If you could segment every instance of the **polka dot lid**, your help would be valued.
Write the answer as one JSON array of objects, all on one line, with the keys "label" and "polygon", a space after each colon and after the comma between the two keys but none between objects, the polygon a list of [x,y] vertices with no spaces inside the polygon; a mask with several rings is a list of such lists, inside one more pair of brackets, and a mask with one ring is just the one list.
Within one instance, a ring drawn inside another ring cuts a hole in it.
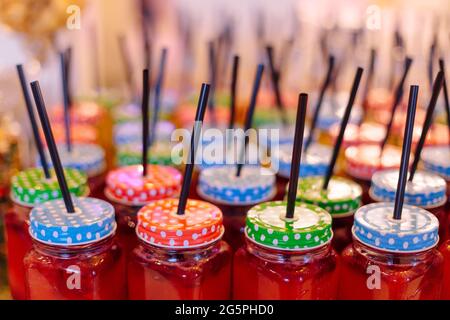
[{"label": "polka dot lid", "polygon": [[412,252],[423,251],[435,247],[439,241],[438,231],[439,223],[436,217],[427,211],[418,207],[407,205],[403,205],[402,216],[400,220],[393,220],[394,203],[388,203],[384,202],[370,204],[362,207],[356,212],[354,217],[353,234],[357,240],[371,247],[385,251],[392,252]]},{"label": "polka dot lid", "polygon": [[[43,170],[38,168],[32,168],[20,172],[11,178],[11,199],[15,202],[25,206],[33,206],[47,201],[61,198],[62,196],[59,185],[54,172],[50,169],[51,179],[46,179]],[[75,169],[66,168],[64,171],[70,193],[77,196],[83,196],[89,194],[89,189],[87,185],[87,178],[85,174]]]},{"label": "polka dot lid", "polygon": [[203,246],[221,239],[224,231],[222,223],[222,213],[219,208],[209,203],[201,201],[188,199],[185,211],[183,215],[177,215],[178,199],[172,198],[150,202],[138,212],[138,222],[136,232],[139,238],[145,242],[156,246],[178,248],[186,248]]},{"label": "polka dot lid", "polygon": [[[138,142],[134,142],[123,146],[119,146],[117,153],[117,161],[119,166],[124,166],[141,164],[142,160],[142,143]],[[153,164],[170,165],[172,164],[172,160],[171,156],[172,148],[170,144],[157,141],[152,146],[149,150],[149,156],[148,163]]]},{"label": "polka dot lid", "polygon": [[450,146],[435,146],[433,147],[426,147],[423,149],[421,157],[425,168],[429,171],[436,173],[443,177],[446,181],[450,181]]},{"label": "polka dot lid", "polygon": [[[322,104],[316,126],[320,129],[324,130],[328,130],[333,125],[340,122],[343,117],[348,100],[349,96],[349,92],[341,92],[330,98],[325,98]],[[351,117],[350,115],[349,123],[359,123],[362,116],[362,109],[360,105],[355,105],[352,110]]]},{"label": "polka dot lid", "polygon": [[[316,176],[321,176],[325,175],[332,153],[332,147],[314,143],[310,145],[306,154],[302,154],[302,158],[299,176],[301,177]],[[278,151],[274,149],[271,161],[273,170],[276,171],[279,176],[289,178],[290,174],[293,144],[288,143],[279,145]]]},{"label": "polka dot lid", "polygon": [[[73,143],[71,152],[68,152],[67,148],[65,144],[57,144],[58,152],[63,166],[67,168],[71,168],[79,170],[86,173],[88,177],[92,177],[100,174],[104,172],[106,168],[105,153],[103,149],[99,146],[95,144]],[[47,149],[47,158],[50,158],[49,154]],[[40,166],[40,161],[38,161],[38,165]]]},{"label": "polka dot lid", "polygon": [[332,237],[331,223],[332,219],[330,214],[321,208],[313,205],[302,203],[297,203],[295,209],[294,218],[288,220],[285,218],[287,202],[278,201],[268,202],[256,206],[249,210],[246,221],[246,235],[248,239],[261,245],[276,249],[295,250],[301,250],[317,248],[329,242]]},{"label": "polka dot lid", "polygon": [[[384,125],[372,122],[365,122],[360,125],[354,124],[348,124],[345,131],[344,138],[344,146],[357,145],[361,143],[368,144],[379,144],[383,140],[386,130]],[[340,130],[340,123],[337,123],[330,128],[329,133],[332,139],[336,139]]]},{"label": "polka dot lid", "polygon": [[[119,124],[114,127],[114,141],[117,146],[119,146],[131,143],[142,143],[142,125],[141,121],[130,121]],[[170,140],[173,131],[175,130],[175,126],[171,122],[167,121],[159,121],[156,126],[156,130],[157,140],[171,141]]]},{"label": "polka dot lid", "polygon": [[128,205],[141,206],[151,201],[171,197],[177,196],[181,188],[181,184],[182,176],[180,172],[174,168],[166,166],[152,165],[147,165],[147,174],[144,178],[142,172],[143,168],[139,165],[124,167],[111,171],[106,178],[106,187],[105,194],[112,201]]},{"label": "polka dot lid", "polygon": [[346,163],[345,168],[348,174],[358,179],[370,181],[374,173],[380,170],[387,169],[398,169],[400,165],[401,155],[401,149],[387,144],[383,151],[382,157],[380,160],[380,145],[374,145],[362,144],[360,145],[347,148],[345,152],[345,157]]},{"label": "polka dot lid", "polygon": [[75,213],[68,213],[62,199],[48,201],[33,208],[30,214],[30,235],[37,241],[53,245],[70,246],[87,244],[101,240],[115,233],[116,226],[114,210],[109,203],[95,198],[73,197],[75,209]]},{"label": "polka dot lid", "polygon": [[322,191],[323,177],[308,177],[299,180],[297,192],[297,200],[303,202],[316,205],[324,209],[331,214],[334,218],[352,215],[360,206],[361,202],[362,189],[358,184],[348,179],[337,177],[332,177],[326,191]]},{"label": "polka dot lid", "polygon": [[197,189],[199,194],[203,198],[210,201],[220,203],[231,205],[249,205],[254,204],[271,199],[276,191],[275,188],[275,175],[273,171],[259,166],[244,166],[239,177],[236,176],[236,166],[222,166],[220,167],[215,167],[204,170],[200,173],[198,187]]},{"label": "polka dot lid", "polygon": [[[446,181],[439,176],[435,174],[422,171],[417,171],[412,182],[407,181],[404,200],[405,203],[422,207],[433,207],[443,205],[446,201]],[[380,202],[393,202],[395,199],[399,174],[398,170],[384,170],[373,174],[371,187],[369,192],[373,200]]]}]

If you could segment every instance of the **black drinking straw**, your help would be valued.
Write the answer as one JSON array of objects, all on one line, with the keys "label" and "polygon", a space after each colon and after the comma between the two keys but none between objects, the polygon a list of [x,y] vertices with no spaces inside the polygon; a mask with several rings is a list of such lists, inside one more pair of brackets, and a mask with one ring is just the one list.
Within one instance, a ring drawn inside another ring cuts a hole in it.
[{"label": "black drinking straw", "polygon": [[386,128],[386,132],[380,148],[380,155],[381,155],[389,137],[389,135],[394,119],[395,114],[397,107],[401,101],[403,96],[404,90],[403,91],[404,84],[412,63],[412,59],[409,57],[405,57],[404,68],[403,74],[401,79],[395,91],[395,95],[391,110],[391,115],[388,123]]},{"label": "black drinking straw", "polygon": [[272,85],[275,95],[276,101],[276,105],[280,113],[282,122],[283,125],[287,125],[288,121],[287,122],[286,114],[284,108],[284,104],[281,93],[280,86],[280,75],[279,70],[277,70],[274,62],[273,51],[273,47],[269,45],[267,46],[266,47],[266,52],[269,64],[271,79]]},{"label": "black drinking straw", "polygon": [[38,80],[31,83],[31,87],[37,109],[49,151],[57,178],[61,191],[66,208],[68,213],[74,213],[75,211],[73,203],[65,177],[63,169],[59,155],[54,138],[48,117],[45,104],[40,87]]},{"label": "black drinking straw", "polygon": [[430,47],[428,63],[428,78],[430,87],[433,87],[433,70],[434,58],[436,53],[437,45],[437,36],[436,33],[433,37],[433,39]]},{"label": "black drinking straw", "polygon": [[65,53],[59,53],[60,59],[61,76],[63,93],[64,113],[64,118],[65,138],[66,146],[69,153],[72,149],[71,138],[71,134],[70,129],[71,131],[70,110],[70,103],[67,74],[66,73],[67,69],[65,57]]},{"label": "black drinking straw", "polygon": [[408,169],[411,147],[412,137],[414,125],[414,121],[419,88],[416,84],[409,87],[410,89],[408,107],[406,123],[404,134],[404,138],[403,142],[401,159],[399,177],[395,198],[395,202],[393,215],[393,219],[400,220],[401,218],[403,204],[406,185],[407,179]]},{"label": "black drinking straw", "polygon": [[149,75],[149,70],[144,68],[143,72],[142,103],[142,156],[143,176],[145,177],[147,174],[148,150],[149,140],[149,98],[150,94]]},{"label": "black drinking straw", "polygon": [[344,136],[345,130],[349,120],[351,112],[357,93],[364,68],[358,67],[355,75],[351,91],[347,105],[341,122],[340,129],[339,133],[335,142],[332,155],[329,166],[328,166],[326,174],[324,178],[324,182],[322,188],[323,190],[327,190],[329,182],[333,174],[334,169],[340,149]]},{"label": "black drinking straw", "polygon": [[295,130],[293,150],[292,154],[291,167],[288,191],[287,205],[286,214],[286,218],[291,219],[294,217],[295,204],[296,200],[298,182],[300,167],[303,141],[305,121],[307,107],[308,95],[302,92],[299,96]]},{"label": "black drinking straw", "polygon": [[65,64],[64,62],[65,74],[65,80],[67,83],[67,89],[66,87],[67,93],[68,105],[70,109],[72,105],[72,94],[70,84],[70,76],[72,68],[72,47],[69,46],[65,51],[64,54],[64,58]]},{"label": "black drinking straw", "polygon": [[234,126],[236,114],[236,106],[237,80],[239,64],[239,57],[238,55],[234,55],[233,59],[232,76],[231,86],[230,113],[229,125],[228,128],[233,130]]},{"label": "black drinking straw", "polygon": [[313,117],[311,123],[311,127],[305,145],[305,154],[312,142],[314,135],[315,128],[317,124],[318,118],[323,100],[325,93],[331,82],[335,60],[334,55],[329,55],[328,60],[328,67],[327,71],[326,76],[320,90],[318,99],[315,106]]},{"label": "black drinking straw", "polygon": [[183,215],[185,210],[191,183],[193,169],[195,161],[195,157],[198,144],[200,137],[201,129],[206,109],[210,89],[210,85],[203,83],[201,89],[192,133],[190,147],[190,151],[188,157],[188,161],[186,165],[184,175],[180,197],[177,210],[177,215]]},{"label": "black drinking straw", "polygon": [[136,89],[134,84],[133,77],[131,58],[130,58],[127,45],[125,36],[124,35],[120,35],[117,39],[118,39],[119,50],[120,52],[124,67],[125,75],[128,88],[133,98],[133,100],[136,96]]},{"label": "black drinking straw", "polygon": [[40,160],[46,179],[50,179],[50,174],[47,160],[45,155],[43,146],[35,116],[33,109],[31,98],[28,91],[27,86],[27,82],[23,67],[20,63],[19,65],[16,65],[17,70],[24,98],[27,111],[31,125],[36,147],[39,154]]},{"label": "black drinking straw", "polygon": [[250,104],[247,111],[245,122],[244,132],[245,136],[244,140],[244,144],[241,149],[240,154],[240,158],[237,164],[236,176],[239,177],[241,173],[242,168],[245,161],[245,156],[248,144],[248,138],[246,132],[251,128],[253,116],[256,104],[258,94],[260,86],[262,76],[264,69],[264,65],[260,64],[257,67],[257,69],[253,86]]},{"label": "black drinking straw", "polygon": [[216,103],[215,98],[217,74],[216,75],[217,63],[216,54],[213,41],[208,42],[208,57],[209,67],[210,89],[210,97],[208,101],[208,109],[210,113],[211,124],[214,128],[217,124],[215,109],[215,105]]},{"label": "black drinking straw", "polygon": [[443,83],[443,72],[439,71],[434,82],[433,87],[432,95],[428,106],[426,116],[419,141],[416,147],[413,162],[410,170],[409,181],[413,181],[414,176],[419,162],[421,153],[424,145],[427,134],[431,126],[433,119],[433,115],[435,108]]},{"label": "black drinking straw", "polygon": [[445,64],[443,58],[440,58],[439,61],[440,71],[444,72],[443,73],[443,87],[444,97],[445,107],[447,118],[447,123],[449,131],[449,140],[450,138],[450,106],[448,90],[445,75]]},{"label": "black drinking straw", "polygon": [[375,49],[373,47],[370,51],[369,66],[367,76],[363,93],[363,100],[362,98],[363,106],[363,110],[364,114],[361,118],[361,123],[363,122],[365,117],[367,113],[367,101],[368,95],[373,83],[375,65],[377,53]]},{"label": "black drinking straw", "polygon": [[166,63],[168,50],[166,47],[161,50],[161,54],[158,74],[155,87],[155,92],[154,105],[152,115],[151,131],[150,138],[149,146],[152,146],[156,138],[156,127],[158,122],[161,103],[162,89],[164,80],[165,70]]}]

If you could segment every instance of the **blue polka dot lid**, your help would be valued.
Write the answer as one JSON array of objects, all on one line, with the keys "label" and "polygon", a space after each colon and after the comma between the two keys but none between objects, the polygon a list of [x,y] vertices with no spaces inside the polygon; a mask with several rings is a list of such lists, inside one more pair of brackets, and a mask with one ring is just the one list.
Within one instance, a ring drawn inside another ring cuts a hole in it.
[{"label": "blue polka dot lid", "polygon": [[51,245],[70,246],[87,244],[101,240],[115,233],[116,227],[114,208],[108,203],[99,199],[83,197],[73,197],[75,209],[75,213],[68,213],[63,200],[61,199],[49,201],[34,207],[30,214],[30,226],[29,231],[31,236],[37,241]]},{"label": "blue polka dot lid", "polygon": [[[72,145],[72,149],[69,153],[65,144],[57,144],[58,152],[63,166],[69,168],[77,169],[87,174],[88,177],[92,177],[98,175],[102,173],[106,170],[105,153],[103,149],[99,146],[95,144],[74,143]],[[38,166],[41,166],[39,159],[38,161]],[[49,158],[48,149],[47,151],[47,158]]]},{"label": "blue polka dot lid", "polygon": [[356,239],[366,245],[383,251],[394,252],[403,252],[407,253],[423,251],[435,247],[439,240],[438,233],[439,223],[435,216],[422,208],[408,205],[403,205],[402,215],[401,219],[397,220],[393,219],[394,203],[383,202],[370,204],[362,207],[356,212],[354,217],[353,234]]},{"label": "blue polka dot lid", "polygon": [[[306,154],[302,152],[302,157],[300,170],[299,177],[320,176],[325,175],[327,169],[332,155],[332,148],[329,146],[313,143],[308,149]],[[278,145],[278,150],[272,150],[271,165],[272,169],[280,176],[289,179],[291,166],[293,145],[289,143]]]},{"label": "blue polka dot lid", "polygon": [[425,169],[429,171],[433,172],[443,177],[446,181],[450,181],[450,146],[430,146],[424,148],[421,156]]},{"label": "blue polka dot lid", "polygon": [[215,167],[203,170],[200,174],[197,190],[201,197],[214,203],[220,203],[230,205],[250,205],[266,201],[272,198],[276,192],[275,187],[275,174],[272,170],[258,166],[247,165],[243,167],[240,176],[236,176],[236,165],[227,166]]},{"label": "blue polka dot lid", "polygon": [[[445,204],[446,200],[446,184],[443,178],[435,174],[422,171],[417,171],[412,182],[407,181],[405,192],[404,203],[421,207],[428,208],[439,206]],[[395,200],[395,196],[397,189],[398,177],[399,173],[398,170],[392,169],[376,172],[372,177],[372,183],[369,192],[371,198],[378,202],[392,202]]]}]

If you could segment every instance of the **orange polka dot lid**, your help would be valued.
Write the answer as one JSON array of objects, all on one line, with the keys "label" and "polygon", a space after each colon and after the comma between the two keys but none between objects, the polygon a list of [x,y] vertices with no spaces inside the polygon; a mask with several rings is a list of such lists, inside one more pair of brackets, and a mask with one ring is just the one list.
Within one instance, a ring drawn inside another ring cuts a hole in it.
[{"label": "orange polka dot lid", "polygon": [[171,248],[184,248],[201,247],[221,239],[224,232],[222,211],[215,206],[209,203],[203,201],[188,199],[185,211],[183,215],[177,215],[178,199],[171,198],[162,200],[154,201],[144,206],[138,213],[138,222],[136,230],[137,235],[143,241],[152,245]]},{"label": "orange polka dot lid", "polygon": [[133,165],[119,168],[110,172],[106,179],[106,186],[105,195],[112,201],[128,205],[141,206],[146,204],[151,201],[178,196],[181,188],[182,174],[176,169],[168,166],[152,165],[147,165],[147,175],[143,177],[143,167],[140,165]]}]

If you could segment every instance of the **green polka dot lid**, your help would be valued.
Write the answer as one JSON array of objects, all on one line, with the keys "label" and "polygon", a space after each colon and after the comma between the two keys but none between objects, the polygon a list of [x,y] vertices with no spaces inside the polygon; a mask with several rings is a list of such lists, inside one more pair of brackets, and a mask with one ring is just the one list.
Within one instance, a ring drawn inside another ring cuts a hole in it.
[{"label": "green polka dot lid", "polygon": [[316,205],[324,209],[331,214],[334,218],[352,215],[360,206],[361,204],[362,189],[358,184],[348,179],[337,177],[332,177],[329,183],[327,190],[322,190],[323,181],[323,177],[308,177],[299,179],[297,193],[297,201],[303,202]]},{"label": "green polka dot lid", "polygon": [[248,239],[260,245],[271,248],[282,250],[307,250],[320,247],[328,243],[332,238],[333,234],[331,228],[332,219],[330,214],[323,209],[313,205],[302,203],[297,203],[295,209],[293,219],[285,219],[287,202],[283,201],[273,201],[264,203],[256,206],[249,210],[247,215],[245,232]]},{"label": "green polka dot lid", "polygon": [[[119,166],[125,166],[141,164],[142,160],[142,142],[134,142],[119,147],[117,151],[117,162]],[[172,146],[168,143],[157,141],[152,146],[149,150],[149,156],[148,163],[151,164],[168,165],[172,165],[172,157],[171,159]]]},{"label": "green polka dot lid", "polygon": [[[13,201],[22,205],[31,207],[49,200],[58,199],[62,197],[59,185],[53,170],[50,170],[52,179],[46,179],[43,170],[39,168],[32,168],[20,172],[11,178],[11,197]],[[78,170],[67,168],[65,168],[64,171],[70,193],[77,196],[87,195],[89,191],[87,184],[87,179],[86,175]]]}]

